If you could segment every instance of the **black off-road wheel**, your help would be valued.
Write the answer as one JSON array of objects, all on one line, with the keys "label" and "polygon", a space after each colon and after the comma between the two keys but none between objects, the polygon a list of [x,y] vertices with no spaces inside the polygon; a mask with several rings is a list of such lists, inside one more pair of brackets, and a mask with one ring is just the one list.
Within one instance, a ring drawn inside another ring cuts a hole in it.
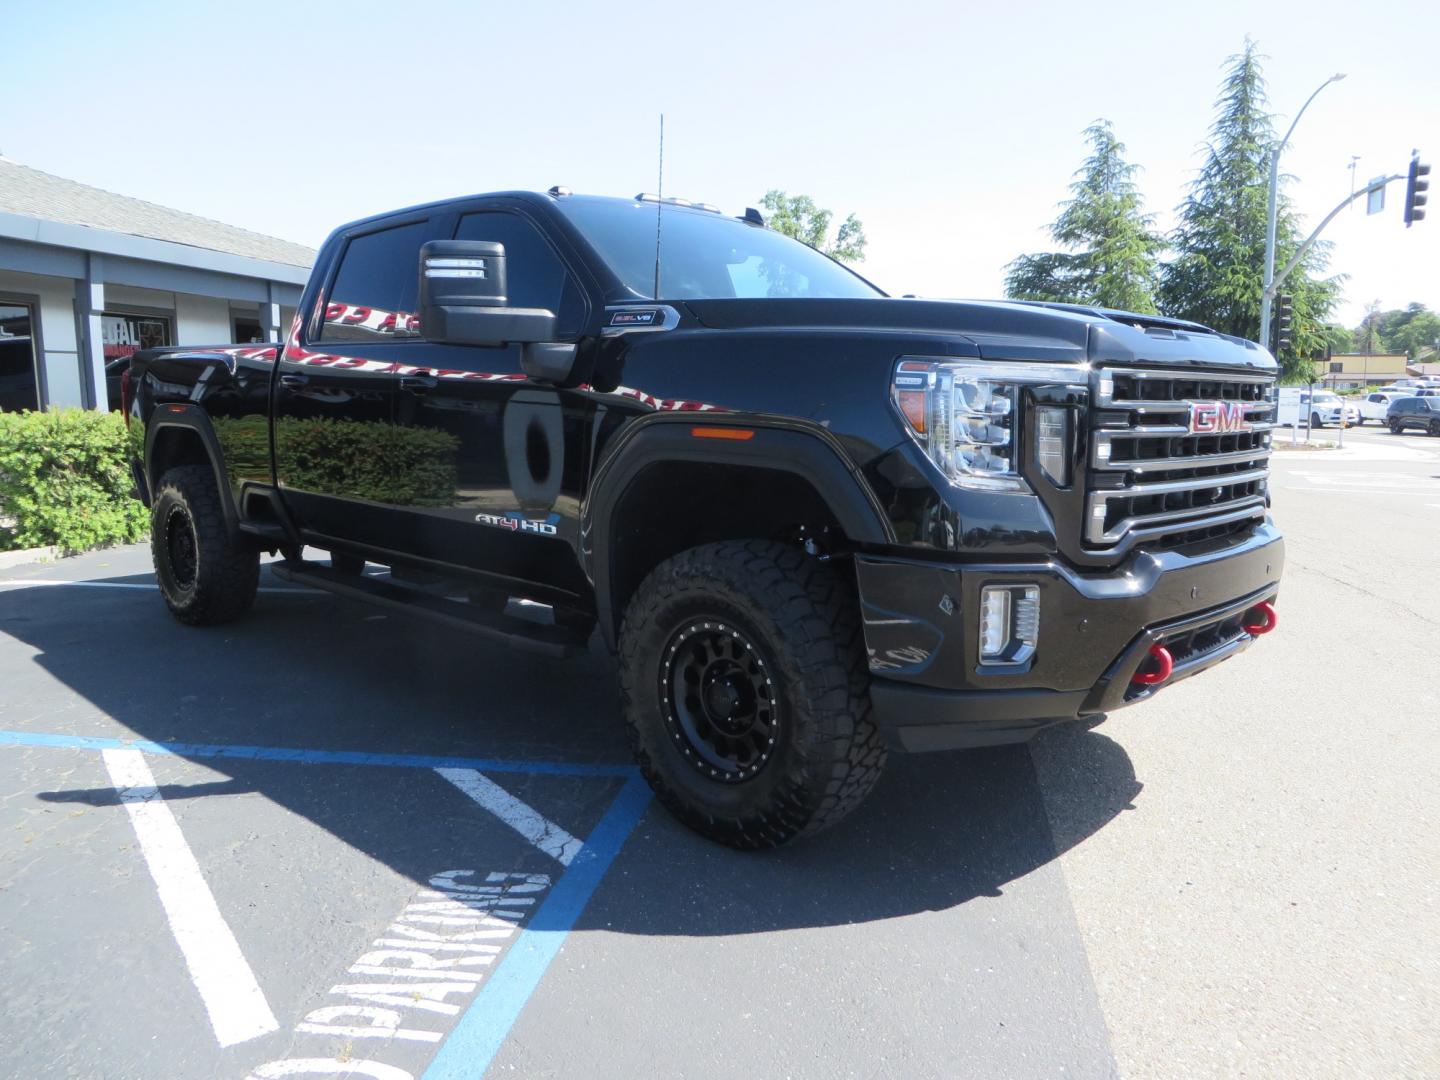
[{"label": "black off-road wheel", "polygon": [[1427,429],[1430,436],[1440,436],[1440,420],[1430,420]]},{"label": "black off-road wheel", "polygon": [[170,469],[161,476],[152,508],[151,548],[158,583],[165,602],[176,619],[188,625],[212,625],[233,621],[252,607],[258,584],[259,552],[240,538],[230,539],[212,471],[206,465],[186,465]]},{"label": "black off-road wheel", "polygon": [[1399,435],[1403,433],[1403,424],[1399,421],[1395,419],[1390,419],[1388,424],[1389,431],[1394,435]]},{"label": "black off-road wheel", "polygon": [[792,547],[759,540],[722,542],[693,549],[662,563],[643,581],[627,609],[619,641],[620,683],[627,731],[640,768],[661,802],[685,824],[712,840],[740,849],[772,848],[835,824],[860,804],[882,774],[887,749],[870,716],[867,663],[853,586],[835,569]]}]

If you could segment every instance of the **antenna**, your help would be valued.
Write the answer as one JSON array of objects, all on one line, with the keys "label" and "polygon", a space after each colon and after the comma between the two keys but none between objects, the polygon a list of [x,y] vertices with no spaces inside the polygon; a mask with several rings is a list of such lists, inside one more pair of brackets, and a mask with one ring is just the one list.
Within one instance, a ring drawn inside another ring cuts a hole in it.
[{"label": "antenna", "polygon": [[658,301],[660,297],[661,245],[661,212],[663,205],[663,156],[664,134],[664,119],[663,112],[660,116],[659,129],[659,159],[657,185],[656,217],[656,248],[654,274],[653,298]]}]

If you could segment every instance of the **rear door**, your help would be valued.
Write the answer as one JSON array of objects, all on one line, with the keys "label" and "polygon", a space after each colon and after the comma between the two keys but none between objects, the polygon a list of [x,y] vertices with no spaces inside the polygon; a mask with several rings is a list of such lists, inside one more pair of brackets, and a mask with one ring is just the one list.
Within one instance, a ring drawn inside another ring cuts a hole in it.
[{"label": "rear door", "polygon": [[422,243],[447,236],[454,226],[454,214],[420,214],[360,227],[344,240],[337,263],[320,296],[319,304],[283,351],[277,366],[274,402],[276,476],[287,508],[309,541],[323,547],[333,539],[377,553],[415,554],[412,513],[421,504],[445,504],[453,500],[457,448],[451,440],[401,428],[396,422],[397,397],[410,380],[426,381],[454,349],[423,342],[417,320],[418,254]]}]

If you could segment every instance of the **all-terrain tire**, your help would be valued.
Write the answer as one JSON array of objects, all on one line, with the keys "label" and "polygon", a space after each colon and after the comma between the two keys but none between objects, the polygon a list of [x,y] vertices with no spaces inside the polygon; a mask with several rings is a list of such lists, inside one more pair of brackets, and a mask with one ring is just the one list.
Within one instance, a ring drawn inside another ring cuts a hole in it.
[{"label": "all-terrain tire", "polygon": [[234,620],[249,610],[253,603],[258,585],[259,551],[240,537],[230,538],[212,471],[207,465],[184,465],[167,470],[159,480],[152,508],[151,548],[161,594],[175,619],[189,625],[214,625]]},{"label": "all-terrain tire", "polygon": [[[639,586],[626,611],[619,639],[619,676],[627,733],[640,768],[661,802],[685,824],[714,841],[740,849],[772,848],[835,824],[859,805],[877,782],[886,761],[886,747],[870,715],[868,665],[853,584],[833,567],[783,544],[755,540],[722,542],[688,550],[659,565]],[[750,678],[766,719],[757,750],[745,747],[737,764],[711,769],[702,757],[732,743],[676,704],[697,662],[738,656],[742,688]],[[708,730],[717,742],[702,751],[695,732]]]}]

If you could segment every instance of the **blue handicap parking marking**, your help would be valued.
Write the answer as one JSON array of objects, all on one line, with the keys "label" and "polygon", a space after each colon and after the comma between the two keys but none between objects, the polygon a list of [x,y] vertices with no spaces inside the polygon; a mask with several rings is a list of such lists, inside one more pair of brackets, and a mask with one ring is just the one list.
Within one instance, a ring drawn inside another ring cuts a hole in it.
[{"label": "blue handicap parking marking", "polygon": [[[450,785],[455,797],[479,806],[552,860],[550,874],[439,869],[372,946],[381,950],[363,954],[329,990],[345,999],[310,1011],[292,1028],[295,1036],[355,1035],[380,1058],[384,1048],[436,1047],[422,1078],[434,1080],[483,1076],[651,801],[650,789],[633,765],[523,760],[218,744],[196,744],[0,730],[0,746],[69,749],[99,753],[113,763],[120,755],[206,759],[424,770]],[[588,836],[576,837],[485,774],[540,778],[592,778],[620,784]],[[303,1062],[323,1065],[329,1058],[290,1056],[258,1065],[249,1075],[260,1080],[294,1074]],[[357,1047],[348,1061],[397,1080],[415,1076],[406,1068],[370,1058]],[[399,1021],[400,1008],[430,1011],[413,1013],[429,1023]],[[153,786],[131,797],[164,805]],[[473,944],[481,937],[498,939],[493,944]]]}]

